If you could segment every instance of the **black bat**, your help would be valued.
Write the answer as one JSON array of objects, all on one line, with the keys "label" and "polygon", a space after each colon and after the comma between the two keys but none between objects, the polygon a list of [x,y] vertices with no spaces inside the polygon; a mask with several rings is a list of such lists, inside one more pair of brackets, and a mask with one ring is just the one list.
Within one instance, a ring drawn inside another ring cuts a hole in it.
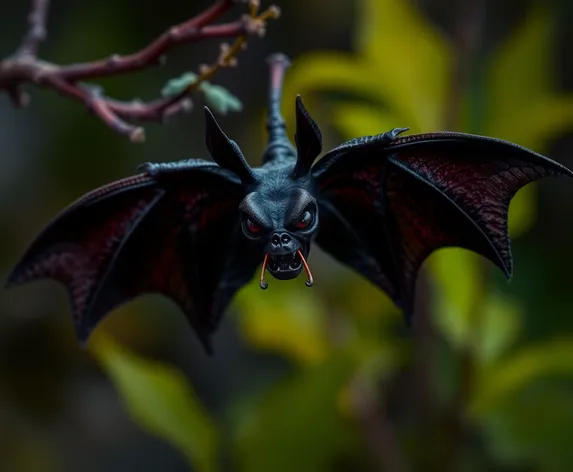
[{"label": "black bat", "polygon": [[404,312],[408,324],[413,314],[415,281],[420,265],[429,254],[442,247],[457,246],[477,252],[497,265],[509,279],[513,270],[507,219],[510,200],[522,186],[546,176],[573,175],[566,167],[518,145],[487,137],[447,132],[400,136],[408,128],[397,128],[379,135],[355,138],[329,151],[315,164],[322,149],[322,134],[297,96],[295,148],[288,139],[280,108],[283,78],[289,63],[284,54],[270,56],[270,90],[267,129],[270,136],[261,167],[250,168],[237,144],[226,136],[206,107],[206,145],[215,163],[198,159],[166,163],[144,163],[141,173],[93,190],[68,207],[38,236],[9,277],[8,286],[43,278],[52,278],[67,286],[78,336],[83,343],[107,312],[143,293],[158,292],[170,297],[185,314],[208,354],[212,352],[211,337],[234,294],[252,279],[261,262],[260,288],[266,288],[265,271],[277,279],[293,279],[305,268],[309,287],[314,282],[306,260],[313,241],[342,263],[346,264],[387,293]]}]

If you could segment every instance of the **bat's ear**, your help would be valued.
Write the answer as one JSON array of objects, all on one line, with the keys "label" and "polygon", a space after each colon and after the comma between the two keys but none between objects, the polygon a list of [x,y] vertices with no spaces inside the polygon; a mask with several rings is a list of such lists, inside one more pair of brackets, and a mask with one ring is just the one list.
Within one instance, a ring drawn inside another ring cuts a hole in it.
[{"label": "bat's ear", "polygon": [[252,169],[246,161],[238,145],[227,137],[227,135],[223,132],[209,108],[205,106],[206,132],[206,144],[209,152],[216,163],[222,167],[227,169],[235,173],[240,178],[243,183],[248,184],[254,182],[255,178]]},{"label": "bat's ear", "polygon": [[307,175],[310,171],[311,166],[316,158],[322,151],[322,134],[318,126],[310,116],[303,104],[299,94],[296,99],[296,128],[295,141],[297,149],[297,162],[292,174],[293,178],[299,178]]}]

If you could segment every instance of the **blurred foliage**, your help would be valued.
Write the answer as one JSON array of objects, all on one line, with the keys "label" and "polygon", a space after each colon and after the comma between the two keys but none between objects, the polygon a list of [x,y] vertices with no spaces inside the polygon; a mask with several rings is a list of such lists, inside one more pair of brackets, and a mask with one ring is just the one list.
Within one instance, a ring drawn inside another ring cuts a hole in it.
[{"label": "blurred foliage", "polygon": [[129,352],[107,337],[100,336],[95,338],[92,344],[95,354],[101,361],[126,403],[126,407],[136,421],[143,427],[169,441],[181,449],[198,472],[208,472],[216,470],[217,436],[215,428],[196,398],[194,393],[180,372],[158,363],[138,357],[135,353]]},{"label": "blurred foliage", "polygon": [[[291,290],[270,291],[262,292],[258,284],[250,284],[238,294],[235,304],[241,314],[238,321],[247,343],[261,349],[269,350],[280,353],[303,365],[312,365],[322,362],[330,355],[331,351],[327,334],[327,322],[325,308],[315,296],[309,291],[297,292],[297,296],[293,298]],[[286,284],[293,285],[294,281],[285,281]]]},{"label": "blurred foliage", "polygon": [[274,471],[281,472],[296,470],[309,471],[332,470],[337,460],[343,460],[347,457],[355,455],[360,443],[358,433],[351,422],[341,416],[337,398],[333,393],[339,391],[349,379],[356,365],[345,351],[340,351],[329,359],[313,367],[304,369],[276,384],[255,407],[244,411],[244,417],[237,435],[236,445],[238,458],[237,463],[241,470],[256,472]]},{"label": "blurred foliage", "polygon": [[[313,251],[312,262],[317,283],[309,291],[300,280],[273,282],[269,290],[261,292],[255,280],[239,293],[227,317],[238,327],[242,343],[261,364],[268,361],[273,374],[254,381],[230,352],[221,348],[216,361],[197,355],[205,375],[196,385],[173,365],[175,354],[165,354],[183,330],[166,316],[168,309],[143,302],[121,310],[129,322],[106,322],[90,343],[90,351],[104,369],[130,418],[143,430],[175,447],[195,471],[231,470],[258,471],[434,470],[567,471],[573,467],[573,452],[567,441],[573,434],[573,396],[570,377],[573,373],[573,338],[564,335],[530,343],[523,341],[523,305],[497,284],[487,262],[467,251],[452,248],[438,251],[425,264],[421,306],[431,314],[432,330],[418,334],[404,331],[400,314],[387,296],[355,274]],[[444,34],[409,0],[358,0],[353,53],[309,52],[296,57],[285,85],[284,114],[293,130],[293,97],[300,93],[325,134],[326,144],[407,125],[412,133],[450,128],[507,139],[539,151],[547,150],[550,142],[573,127],[573,96],[558,92],[553,50],[555,9],[540,1],[533,1],[527,15],[493,51],[475,56],[468,84],[454,84],[452,71],[459,59],[455,41]],[[537,185],[530,185],[516,196],[510,209],[510,230],[513,238],[527,234],[537,220]],[[222,114],[243,109],[231,82],[225,87],[205,83],[202,88],[206,102]],[[209,377],[235,377],[238,385],[223,409],[207,411],[214,392],[204,385]],[[73,151],[53,158],[53,174],[64,173],[73,189],[76,175],[85,175],[90,185],[95,173],[79,164]],[[94,152],[102,157],[100,172],[107,171],[125,149],[103,132]],[[54,124],[56,150],[84,142],[88,136]],[[48,203],[39,200],[32,206],[38,214],[63,206],[66,197],[55,177],[56,197]],[[88,22],[77,22],[72,32],[80,37],[106,20],[106,9],[101,5],[102,20],[85,11]],[[197,77],[189,73],[168,82],[161,93],[171,95]],[[103,36],[104,45],[91,41],[93,56],[100,53],[99,47],[113,49],[121,40],[110,43],[115,30]],[[123,348],[106,333],[116,327],[134,347]],[[456,122],[448,123],[455,85],[462,85],[462,97],[454,103]],[[164,153],[169,136],[154,147],[152,139],[142,153]],[[83,55],[79,40],[69,42],[72,56]],[[30,451],[47,449],[30,437]],[[44,470],[54,470],[51,452],[46,460]],[[171,326],[171,339],[155,327]],[[162,351],[149,340],[158,338],[163,341]],[[161,465],[149,470],[171,470]],[[137,164],[150,159],[139,155]],[[224,371],[217,361],[230,366]]]}]

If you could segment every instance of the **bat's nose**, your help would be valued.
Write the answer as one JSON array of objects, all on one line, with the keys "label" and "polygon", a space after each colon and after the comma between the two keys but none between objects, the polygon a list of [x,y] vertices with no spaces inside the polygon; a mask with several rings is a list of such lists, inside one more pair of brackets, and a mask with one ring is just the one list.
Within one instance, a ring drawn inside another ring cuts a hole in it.
[{"label": "bat's nose", "polygon": [[269,247],[270,252],[276,254],[280,254],[294,252],[299,246],[291,236],[286,232],[282,231],[278,231],[271,235]]},{"label": "bat's nose", "polygon": [[282,245],[286,245],[291,242],[292,239],[289,234],[285,233],[275,233],[271,238],[271,244],[276,247],[281,247]]}]

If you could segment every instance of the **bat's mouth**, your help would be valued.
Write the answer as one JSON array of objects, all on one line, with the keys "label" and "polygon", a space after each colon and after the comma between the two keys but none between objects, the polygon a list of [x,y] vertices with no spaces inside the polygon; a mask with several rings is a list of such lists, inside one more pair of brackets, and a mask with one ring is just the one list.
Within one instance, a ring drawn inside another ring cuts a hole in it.
[{"label": "bat's mouth", "polygon": [[308,276],[307,286],[312,286],[313,282],[313,278],[302,251],[299,249],[290,253],[275,255],[267,253],[265,255],[261,272],[260,285],[262,289],[266,289],[268,286],[264,279],[265,269],[275,278],[281,280],[286,280],[296,278],[300,273],[304,267]]},{"label": "bat's mouth", "polygon": [[300,272],[302,268],[302,260],[296,251],[288,254],[280,255],[269,255],[267,267],[270,273],[275,277],[279,279],[287,278],[288,279],[296,277]]}]

